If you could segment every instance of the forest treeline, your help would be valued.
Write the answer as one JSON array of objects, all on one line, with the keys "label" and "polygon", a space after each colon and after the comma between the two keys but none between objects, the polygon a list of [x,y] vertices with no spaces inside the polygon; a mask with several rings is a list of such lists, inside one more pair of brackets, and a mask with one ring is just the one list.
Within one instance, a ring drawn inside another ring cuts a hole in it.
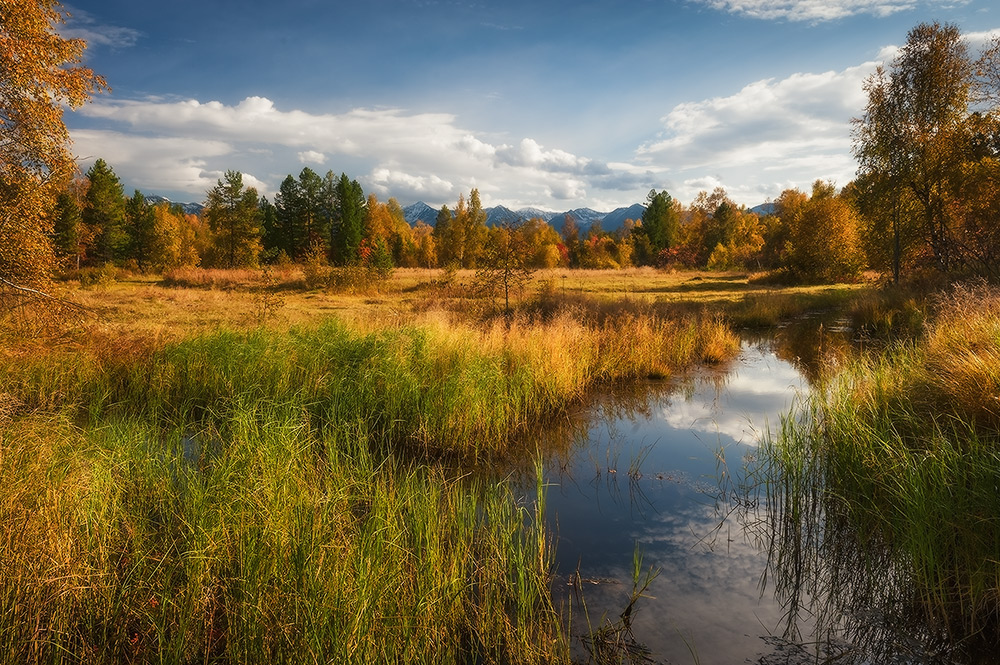
[{"label": "forest treeline", "polygon": [[503,244],[518,251],[522,263],[529,268],[571,267],[605,269],[649,265],[660,267],[706,267],[714,269],[781,269],[809,278],[840,279],[855,277],[869,262],[862,221],[848,195],[829,183],[817,182],[810,193],[787,189],[774,203],[774,214],[760,215],[734,203],[722,188],[701,194],[685,207],[664,191],[650,191],[642,218],[628,221],[619,229],[605,232],[598,222],[583,228],[568,214],[556,226],[538,217],[499,227],[490,228],[476,188],[452,207],[442,206],[435,219],[409,224],[399,203],[393,197],[383,203],[345,174],[321,176],[307,167],[297,176],[286,177],[273,201],[244,186],[241,173],[230,170],[206,196],[204,212],[196,216],[169,202],[152,203],[137,189],[129,198],[111,166],[99,158],[86,174],[58,196],[54,217],[54,247],[64,269],[112,264],[154,273],[178,267],[249,267],[274,263],[321,261],[336,265],[363,265],[385,270],[396,266],[482,268],[503,234],[514,241]]},{"label": "forest treeline", "polygon": [[297,176],[287,175],[273,201],[244,186],[240,172],[230,171],[208,192],[201,215],[190,214],[170,202],[151,203],[138,189],[128,197],[112,167],[101,159],[59,195],[55,205],[53,243],[63,269],[112,264],[154,273],[177,267],[247,267],[265,264],[323,260],[333,265],[369,265],[379,267],[480,267],[500,234],[508,234],[528,267],[616,268],[641,265],[721,268],[793,268],[801,273],[837,278],[855,275],[867,262],[858,231],[860,221],[850,204],[830,183],[817,182],[810,194],[788,189],[775,204],[775,214],[762,216],[734,203],[722,188],[702,193],[686,207],[664,192],[650,191],[643,216],[609,232],[596,223],[583,228],[568,214],[554,225],[538,217],[498,228],[488,228],[478,189],[460,197],[456,204],[440,208],[435,219],[409,224],[399,203],[393,198],[383,202],[345,174],[321,176],[307,167]]}]

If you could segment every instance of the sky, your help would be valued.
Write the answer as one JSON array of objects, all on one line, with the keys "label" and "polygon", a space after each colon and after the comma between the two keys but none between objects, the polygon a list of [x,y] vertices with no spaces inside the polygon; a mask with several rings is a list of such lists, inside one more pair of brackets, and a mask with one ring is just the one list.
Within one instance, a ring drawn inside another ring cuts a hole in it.
[{"label": "sky", "polygon": [[393,196],[404,206],[421,200],[437,209],[478,188],[484,206],[535,207],[557,212],[586,207],[605,212],[644,201],[653,188],[685,203],[721,185],[736,203],[755,206],[794,186],[808,192],[817,178],[843,186],[855,176],[850,120],[864,113],[864,81],[905,42],[908,31],[922,22],[954,23],[966,34],[973,52],[1000,30],[1000,9],[994,0],[357,0],[171,0],[73,0],[63,5],[70,16],[59,32],[89,41],[84,63],[106,79],[111,89],[65,117],[83,171],[101,157],[113,167],[130,195],[134,189],[183,202],[201,202],[228,169],[242,171],[245,182],[271,198],[284,178],[307,167],[319,173],[345,173],[383,201]]}]

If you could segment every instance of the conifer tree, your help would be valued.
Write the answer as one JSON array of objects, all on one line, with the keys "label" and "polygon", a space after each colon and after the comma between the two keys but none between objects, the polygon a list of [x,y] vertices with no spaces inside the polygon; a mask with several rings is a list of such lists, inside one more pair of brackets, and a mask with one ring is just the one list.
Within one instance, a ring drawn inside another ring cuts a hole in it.
[{"label": "conifer tree", "polygon": [[359,250],[364,233],[365,213],[365,199],[363,190],[358,182],[350,180],[346,174],[342,174],[336,186],[337,206],[336,230],[333,234],[332,241],[334,260],[343,265],[353,265],[359,262]]},{"label": "conifer tree", "polygon": [[119,262],[125,259],[128,248],[129,238],[125,228],[125,207],[124,188],[112,167],[102,159],[98,159],[86,174],[89,182],[82,217],[84,223],[89,229],[94,238],[92,259],[98,263]]},{"label": "conifer tree", "polygon": [[231,268],[257,265],[261,248],[259,239],[261,234],[259,201],[256,188],[244,188],[242,172],[230,170],[226,172],[224,179],[219,179],[216,186],[207,193],[205,215],[215,236],[216,261],[225,267]]}]

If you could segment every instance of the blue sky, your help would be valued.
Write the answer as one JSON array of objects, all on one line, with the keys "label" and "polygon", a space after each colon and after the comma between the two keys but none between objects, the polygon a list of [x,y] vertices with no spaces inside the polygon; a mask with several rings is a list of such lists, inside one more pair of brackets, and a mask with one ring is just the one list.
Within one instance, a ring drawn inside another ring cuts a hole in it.
[{"label": "blue sky", "polygon": [[383,200],[395,196],[404,206],[421,199],[436,208],[477,187],[485,205],[534,206],[558,212],[583,206],[605,211],[643,201],[652,187],[688,203],[701,191],[723,186],[737,202],[752,206],[773,198],[788,187],[809,188],[818,177],[844,185],[854,176],[849,120],[864,110],[863,81],[903,43],[910,28],[934,20],[958,24],[974,49],[1000,27],[1000,11],[993,0],[505,0],[217,1],[75,0],[64,5],[71,16],[61,32],[88,40],[87,65],[105,77],[113,90],[66,117],[84,171],[99,156],[110,162],[126,186],[180,201],[200,201],[227,169],[239,169],[260,192],[271,196],[284,177],[307,166],[318,172],[345,172]]}]

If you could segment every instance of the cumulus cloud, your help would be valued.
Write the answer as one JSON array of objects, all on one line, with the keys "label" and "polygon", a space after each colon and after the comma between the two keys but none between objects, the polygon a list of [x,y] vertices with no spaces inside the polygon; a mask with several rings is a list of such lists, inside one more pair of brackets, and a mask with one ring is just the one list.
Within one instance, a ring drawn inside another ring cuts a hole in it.
[{"label": "cumulus cloud", "polygon": [[[232,163],[251,155],[270,164],[280,160],[281,152],[290,153],[300,163],[327,163],[334,160],[366,165],[368,176],[359,178],[364,186],[383,196],[394,196],[404,201],[423,199],[431,203],[455,202],[459,194],[478,186],[486,204],[492,204],[486,194],[494,193],[513,205],[544,204],[546,199],[572,200],[585,196],[589,179],[603,179],[610,185],[620,185],[636,177],[626,172],[619,173],[602,163],[525,138],[514,145],[492,143],[479,134],[459,126],[454,115],[443,113],[413,113],[400,109],[356,109],[340,114],[313,114],[297,110],[281,110],[268,98],[253,96],[231,106],[217,101],[144,99],[140,100],[98,100],[78,112],[96,122],[130,126],[133,132],[155,137],[160,143],[148,139],[143,145],[154,153],[174,140],[184,140],[196,156],[206,152],[193,147],[201,142],[214,147],[212,155],[196,158],[201,166],[212,157],[228,157]],[[190,158],[185,166],[174,152],[168,151],[151,160],[164,168],[164,161],[176,160],[172,183],[185,181],[202,192],[205,178],[192,177]],[[275,177],[262,192],[273,192],[281,177]],[[138,159],[133,150],[121,156],[123,160]],[[142,143],[137,138],[128,145]],[[144,175],[147,169],[136,167]]]},{"label": "cumulus cloud", "polygon": [[234,167],[257,175],[262,193],[273,193],[286,173],[297,172],[301,164],[335,164],[381,197],[394,196],[405,204],[421,199],[433,206],[454,203],[460,195],[478,186],[485,205],[534,206],[559,209],[607,203],[607,209],[642,201],[651,188],[666,189],[676,198],[689,203],[700,190],[723,186],[735,201],[753,206],[792,186],[807,188],[816,178],[847,184],[856,170],[851,153],[850,119],[861,115],[866,101],[862,83],[875,69],[875,61],[838,71],[803,73],[752,82],[732,94],[682,103],[664,111],[659,134],[651,127],[650,140],[637,147],[629,160],[603,161],[548,145],[533,137],[501,140],[463,125],[450,113],[418,113],[396,108],[355,109],[334,115],[282,109],[267,97],[251,96],[234,105],[216,101],[147,99],[139,100],[99,99],[76,112],[106,129],[73,132],[80,153],[100,156],[144,187],[200,195],[216,181],[211,174]]},{"label": "cumulus cloud", "polygon": [[326,156],[320,152],[312,150],[298,152],[298,158],[301,163],[306,164],[314,164],[321,165],[326,162]]},{"label": "cumulus cloud", "polygon": [[[767,79],[751,83],[733,95],[677,105],[662,118],[665,131],[657,139],[638,148],[637,158],[653,168],[681,175],[686,184],[684,195],[694,194],[689,188],[703,184],[708,176],[720,186],[736,180],[732,175],[740,173],[740,187],[748,193],[761,190],[762,178],[779,181],[823,178],[844,184],[853,176],[854,164],[851,154],[850,120],[862,113],[866,101],[862,81],[874,71],[875,63],[869,62],[840,72],[798,73],[783,79]],[[769,193],[773,196],[780,192],[772,189]]]},{"label": "cumulus cloud", "polygon": [[609,170],[607,166],[594,162],[590,159],[577,156],[562,150],[556,149],[545,150],[537,141],[526,137],[516,146],[503,145],[496,148],[495,155],[498,162],[506,165],[532,168],[555,173],[592,174],[607,174]]},{"label": "cumulus cloud", "polygon": [[948,0],[948,2],[938,2],[931,0],[699,0],[704,4],[716,10],[767,20],[781,20],[810,22],[814,23],[840,19],[860,15],[867,15],[883,18],[900,12],[913,10],[919,6],[941,7],[967,4],[967,0]]},{"label": "cumulus cloud", "polygon": [[104,159],[131,185],[151,193],[160,191],[185,192],[200,196],[215,184],[223,172],[207,168],[210,161],[234,153],[233,145],[219,141],[207,141],[182,137],[148,137],[107,130],[79,130],[73,132],[74,152],[80,156],[78,160],[84,170],[99,157]]},{"label": "cumulus cloud", "polygon": [[447,200],[455,189],[454,184],[436,175],[415,175],[388,168],[377,168],[370,174],[369,181],[379,194],[385,197],[393,196],[399,199],[408,200],[428,200],[432,201]]}]

